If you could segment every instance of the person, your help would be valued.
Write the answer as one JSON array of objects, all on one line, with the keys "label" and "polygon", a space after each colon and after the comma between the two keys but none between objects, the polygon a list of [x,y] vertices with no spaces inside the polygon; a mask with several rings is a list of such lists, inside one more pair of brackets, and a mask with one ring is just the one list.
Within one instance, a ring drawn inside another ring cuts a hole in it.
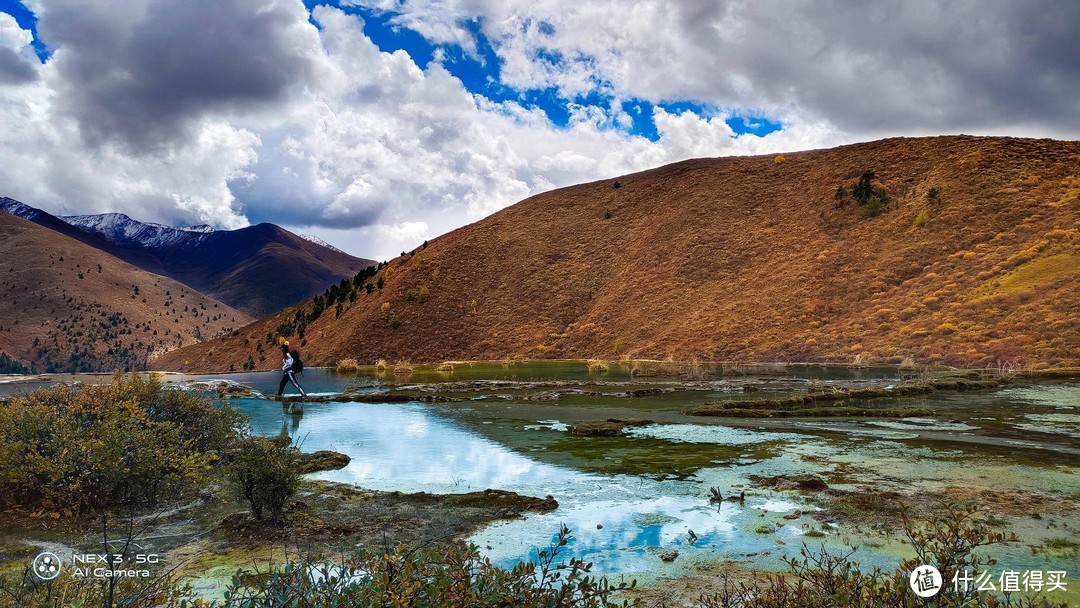
[{"label": "person", "polygon": [[283,359],[282,368],[282,375],[277,396],[281,397],[287,384],[290,383],[298,389],[302,397],[306,397],[306,393],[297,381],[296,377],[300,364],[297,351],[290,351],[288,342],[284,342],[281,346]]}]

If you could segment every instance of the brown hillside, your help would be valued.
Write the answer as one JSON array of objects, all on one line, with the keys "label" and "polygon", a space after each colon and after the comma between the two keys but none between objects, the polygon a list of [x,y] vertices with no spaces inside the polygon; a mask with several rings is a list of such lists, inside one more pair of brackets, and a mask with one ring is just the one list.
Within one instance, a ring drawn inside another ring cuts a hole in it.
[{"label": "brown hillside", "polygon": [[0,212],[0,312],[0,350],[35,371],[102,371],[143,368],[149,356],[214,337],[252,321],[249,316],[192,290],[177,281],[146,272],[77,240],[8,213]]},{"label": "brown hillside", "polygon": [[[341,358],[429,361],[483,358],[635,357],[720,360],[915,361],[960,364],[1078,364],[1080,349],[1080,142],[954,136],[890,140],[785,155],[691,160],[623,177],[562,189],[531,197],[486,219],[446,235],[379,270],[383,289],[342,291],[342,314],[337,319],[333,303],[305,328],[304,353],[307,364],[330,364]],[[294,333],[310,315],[310,303],[248,326],[235,336],[170,353],[154,363],[166,369],[215,370],[236,366],[280,333]],[[852,190],[866,170],[874,171],[868,206],[855,200]],[[889,209],[874,218],[868,212],[884,189]]]}]

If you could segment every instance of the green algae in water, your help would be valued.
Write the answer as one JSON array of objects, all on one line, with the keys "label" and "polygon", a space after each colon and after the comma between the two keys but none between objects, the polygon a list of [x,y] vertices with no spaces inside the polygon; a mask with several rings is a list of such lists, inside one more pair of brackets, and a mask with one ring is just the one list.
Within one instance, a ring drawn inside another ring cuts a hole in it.
[{"label": "green algae in water", "polygon": [[[683,416],[684,409],[702,401],[793,394],[805,369],[790,368],[788,378],[747,381],[751,393],[732,393],[729,386],[682,383],[678,380],[632,381],[613,366],[613,373],[589,376],[582,363],[458,366],[453,374],[438,376],[421,371],[406,379],[388,376],[367,381],[381,389],[424,384],[422,394],[440,395],[439,383],[460,380],[497,380],[500,384],[458,393],[471,398],[499,394],[503,400],[438,404],[311,404],[292,434],[305,440],[305,451],[333,443],[354,458],[351,473],[327,473],[360,485],[451,493],[493,487],[539,496],[552,492],[562,505],[557,511],[491,526],[473,538],[496,560],[509,565],[548,543],[563,522],[577,535],[571,554],[595,563],[598,573],[657,572],[657,551],[678,548],[683,556],[670,569],[690,568],[695,559],[739,559],[751,567],[783,569],[781,556],[797,554],[799,542],[778,543],[806,533],[800,526],[783,524],[781,516],[794,510],[811,511],[817,498],[796,501],[748,486],[746,504],[708,505],[707,486],[718,485],[726,497],[752,475],[816,474],[832,482],[832,472],[842,470],[846,481],[919,493],[956,485],[1004,491],[1035,488],[1051,492],[1068,492],[1074,478],[1065,471],[1078,459],[1065,453],[1052,469],[1022,465],[1047,459],[1045,454],[1020,445],[1005,449],[998,438],[1013,428],[1005,420],[1038,423],[1022,414],[1044,414],[1074,407],[1077,400],[1059,386],[1026,386],[974,393],[943,393],[903,399],[902,403],[932,408],[943,425],[938,429],[921,420],[889,420],[912,429],[858,420],[728,420],[712,425]],[[656,419],[659,424],[632,430],[626,437],[574,437],[558,430],[564,425],[611,417]],[[565,379],[577,381],[572,390],[552,400],[528,401],[523,398],[547,390],[514,383]],[[265,434],[276,434],[281,429],[280,406],[251,402]],[[899,559],[897,550],[876,551],[870,542],[858,553],[864,564],[891,567]],[[305,385],[311,391],[341,388],[339,379],[322,378],[316,371]],[[997,446],[962,444],[951,440],[968,433],[984,435]],[[257,375],[257,390],[276,390],[276,374]],[[677,389],[640,397],[625,396],[633,387]],[[1006,554],[1010,568],[1025,565],[1025,557]],[[777,534],[756,535],[753,530],[765,521]],[[918,439],[923,432],[937,434],[933,444]],[[700,538],[692,547],[687,542],[688,528]],[[865,382],[886,382],[888,371]],[[1001,420],[972,423],[973,415]],[[841,530],[819,541],[842,537],[849,531]]]},{"label": "green algae in water", "polygon": [[1023,416],[1036,424],[1020,423],[1015,427],[1033,431],[1065,435],[1076,438],[1080,438],[1080,414],[1058,413],[1050,413],[1040,414],[1028,413]]},{"label": "green algae in water", "polygon": [[675,424],[664,424],[639,427],[627,429],[625,434],[632,437],[658,439],[676,443],[699,443],[735,446],[772,442],[791,441],[798,441],[800,436],[793,433],[781,433],[760,431],[717,425]]},{"label": "green algae in water", "polygon": [[1038,405],[1066,409],[1080,408],[1080,384],[1074,383],[1062,383],[1060,384],[1032,385],[1017,387],[1012,387],[1001,390],[999,394],[1015,401],[1023,401]]}]

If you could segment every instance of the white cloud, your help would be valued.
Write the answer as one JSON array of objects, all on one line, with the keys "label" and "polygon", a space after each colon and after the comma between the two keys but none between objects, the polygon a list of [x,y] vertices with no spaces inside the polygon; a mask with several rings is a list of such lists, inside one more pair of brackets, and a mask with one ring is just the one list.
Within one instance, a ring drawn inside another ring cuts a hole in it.
[{"label": "white cloud", "polygon": [[32,43],[33,39],[33,35],[30,31],[22,29],[16,20],[12,15],[6,13],[0,12],[0,47],[8,48],[12,50],[18,50]]},{"label": "white cloud", "polygon": [[[207,17],[200,5],[154,0],[70,6],[60,1],[37,5],[39,33],[54,52],[45,65],[33,58],[26,31],[0,13],[0,51],[30,53],[33,71],[0,83],[0,193],[52,211],[78,213],[121,211],[145,220],[233,227],[268,220],[321,238],[352,253],[383,259],[543,190],[648,168],[689,157],[769,153],[839,144],[886,134],[920,134],[961,129],[1075,137],[1079,77],[1069,38],[1061,34],[1077,11],[1055,2],[1038,15],[1019,18],[1012,8],[991,11],[961,3],[928,6],[921,12],[905,5],[785,4],[783,16],[773,2],[590,2],[583,0],[356,0],[391,13],[393,23],[416,30],[433,42],[479,52],[472,30],[479,27],[498,55],[500,83],[521,90],[553,87],[568,96],[598,91],[614,99],[609,108],[571,102],[569,125],[556,127],[540,109],[471,93],[442,65],[448,55],[439,50],[430,65],[417,65],[406,52],[384,53],[364,34],[362,18],[319,5],[310,17],[298,0],[242,0],[215,9],[213,22],[230,27],[199,29]],[[653,108],[658,141],[627,134],[634,98],[656,101],[691,99],[719,109],[707,116]],[[784,128],[766,136],[734,136],[724,118],[746,112],[780,121]],[[974,9],[987,13],[978,21],[964,20]],[[1025,33],[1036,26],[1044,33],[1036,42]]]}]

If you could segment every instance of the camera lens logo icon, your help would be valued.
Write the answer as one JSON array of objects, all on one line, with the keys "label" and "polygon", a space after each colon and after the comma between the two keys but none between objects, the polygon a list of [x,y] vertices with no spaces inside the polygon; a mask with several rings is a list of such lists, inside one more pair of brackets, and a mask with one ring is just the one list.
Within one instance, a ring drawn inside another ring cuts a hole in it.
[{"label": "camera lens logo icon", "polygon": [[47,551],[41,553],[35,557],[32,564],[32,568],[35,575],[39,578],[46,581],[55,579],[60,574],[61,568],[61,560],[56,554]]}]

